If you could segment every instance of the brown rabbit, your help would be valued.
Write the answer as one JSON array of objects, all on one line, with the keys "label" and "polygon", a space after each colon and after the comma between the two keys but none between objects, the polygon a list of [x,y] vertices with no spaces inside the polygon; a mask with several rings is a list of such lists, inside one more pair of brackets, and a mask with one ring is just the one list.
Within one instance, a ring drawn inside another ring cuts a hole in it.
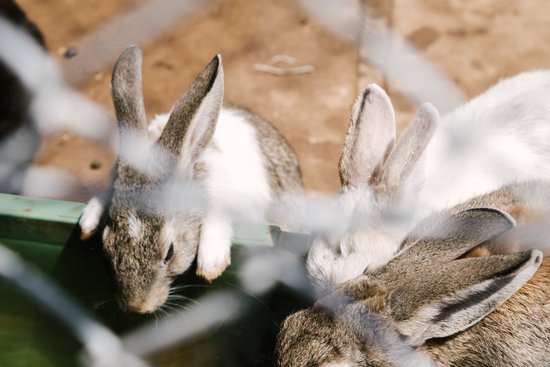
[{"label": "brown rabbit", "polygon": [[276,350],[278,367],[321,366],[462,366],[545,366],[550,360],[550,262],[542,259],[542,253],[536,249],[505,255],[495,255],[479,257],[463,257],[472,249],[509,231],[515,224],[510,216],[498,210],[481,208],[459,211],[438,221],[405,241],[403,249],[385,266],[345,283],[311,307],[288,317],[283,324],[278,339]]}]

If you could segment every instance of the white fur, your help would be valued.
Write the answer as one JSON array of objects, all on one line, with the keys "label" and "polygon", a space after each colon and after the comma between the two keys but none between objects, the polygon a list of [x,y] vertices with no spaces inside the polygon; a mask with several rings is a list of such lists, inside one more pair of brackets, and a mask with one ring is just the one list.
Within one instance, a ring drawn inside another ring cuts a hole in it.
[{"label": "white fur", "polygon": [[232,223],[230,218],[223,214],[218,212],[210,211],[203,220],[201,230],[200,243],[198,248],[197,261],[199,268],[200,275],[204,276],[207,279],[214,279],[220,275],[230,263],[230,252],[232,232]]},{"label": "white fur", "polygon": [[147,127],[148,134],[150,139],[153,141],[159,140],[158,139],[162,133],[162,132],[168,121],[170,113],[167,113],[163,114],[156,114],[154,118],[150,121]]},{"label": "white fur", "polygon": [[98,197],[93,197],[87,204],[84,209],[80,219],[79,224],[82,230],[83,236],[88,236],[95,231],[100,221],[102,215],[105,208],[105,203]]},{"label": "white fur", "polygon": [[[255,130],[237,110],[222,107],[211,143],[206,149],[200,159],[207,167],[208,173],[204,188],[210,205],[218,211],[222,210],[230,214],[232,218],[247,221],[255,221],[263,217],[272,198],[268,175]],[[169,114],[156,115],[149,125],[150,136],[154,139],[155,131],[166,124]]]},{"label": "white fur", "polygon": [[[203,269],[205,273],[218,274],[229,264],[232,232],[232,222],[236,220],[243,221],[256,222],[265,216],[268,207],[272,200],[272,193],[264,160],[256,135],[256,131],[237,110],[222,107],[218,119],[217,125],[210,144],[201,155],[200,162],[205,163],[208,173],[203,189],[206,195],[207,207],[206,215],[202,224],[201,237],[198,252],[198,260],[199,270]],[[158,131],[163,129],[170,114],[158,115],[150,122],[148,130],[152,139],[160,135]]]},{"label": "white fur", "polygon": [[475,99],[445,116],[426,151],[426,179],[421,198],[421,204],[427,206],[430,211],[452,206],[476,195],[492,191],[507,183],[536,179],[550,179],[550,71],[535,71],[524,73],[503,81]]},{"label": "white fur", "polygon": [[222,108],[218,122],[211,144],[204,153],[201,159],[206,165],[208,170],[208,176],[205,184],[210,203],[215,207],[230,212],[235,219],[247,221],[256,221],[264,216],[266,210],[272,198],[268,175],[255,130],[237,110]]},{"label": "white fur", "polygon": [[249,124],[244,119],[237,111],[223,108],[220,112],[217,126],[211,144],[203,154],[201,159],[206,165],[208,172],[205,184],[205,189],[209,204],[208,210],[203,224],[197,259],[200,271],[204,273],[212,272],[216,275],[222,271],[229,262],[230,248],[232,232],[231,227],[233,220],[246,221],[256,221],[265,216],[267,208],[271,200],[271,190],[265,165],[258,142],[255,129]]},{"label": "white fur", "polygon": [[[345,207],[352,208],[355,222],[363,222],[361,230],[352,230],[340,238],[340,242],[330,245],[321,242],[314,243],[308,256],[308,269],[319,284],[333,286],[360,275],[366,267],[374,268],[387,262],[398,249],[402,240],[410,230],[424,218],[437,211],[454,205],[480,194],[487,193],[509,183],[538,179],[550,179],[550,71],[534,71],[524,73],[498,83],[483,94],[444,116],[418,165],[402,188],[402,201],[391,204],[396,208],[379,208],[380,204],[373,200],[370,187],[362,190],[363,197],[355,193],[344,193],[341,199]],[[388,219],[388,209],[398,212],[398,220]],[[341,254],[336,256],[331,249],[339,245]],[[411,208],[407,214],[403,208]]]},{"label": "white fur", "polygon": [[128,219],[128,232],[131,238],[133,238],[136,240],[141,239],[142,235],[143,228],[143,224],[139,218],[138,219],[134,212],[129,214]]}]

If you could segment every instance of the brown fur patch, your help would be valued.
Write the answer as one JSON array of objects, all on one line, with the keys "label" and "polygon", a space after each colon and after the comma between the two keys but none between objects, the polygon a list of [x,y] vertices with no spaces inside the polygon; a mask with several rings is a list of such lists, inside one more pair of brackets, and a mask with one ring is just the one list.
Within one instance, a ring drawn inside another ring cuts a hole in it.
[{"label": "brown fur patch", "polygon": [[491,255],[491,254],[490,250],[486,247],[487,246],[481,245],[467,252],[462,258],[477,257],[487,256]]}]

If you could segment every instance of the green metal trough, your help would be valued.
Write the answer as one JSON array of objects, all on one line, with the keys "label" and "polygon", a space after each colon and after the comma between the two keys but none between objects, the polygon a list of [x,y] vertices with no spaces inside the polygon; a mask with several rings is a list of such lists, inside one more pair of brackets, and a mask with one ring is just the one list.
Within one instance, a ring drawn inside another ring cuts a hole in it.
[{"label": "green metal trough", "polygon": [[[155,318],[124,314],[119,310],[112,296],[112,285],[98,238],[83,242],[79,239],[80,232],[77,222],[84,207],[82,203],[32,198],[0,194],[0,243],[14,251],[26,262],[34,265],[86,308],[100,321],[116,333],[121,334]],[[233,323],[223,330],[216,330],[215,334],[149,357],[153,365],[171,366],[246,365],[269,365],[272,348],[278,324],[287,314],[304,305],[305,301],[301,296],[281,287],[262,297],[245,293],[253,302],[248,321]],[[77,355],[82,346],[70,331],[12,284],[0,278],[0,367],[29,366],[74,366],[78,364]],[[192,298],[222,288],[241,289],[235,281],[241,259],[251,252],[265,251],[292,243],[298,252],[302,251],[307,241],[306,236],[281,232],[277,227],[261,225],[236,225],[235,230],[232,266],[221,278],[210,285],[190,274],[183,277],[182,282],[192,285],[184,295]]]}]

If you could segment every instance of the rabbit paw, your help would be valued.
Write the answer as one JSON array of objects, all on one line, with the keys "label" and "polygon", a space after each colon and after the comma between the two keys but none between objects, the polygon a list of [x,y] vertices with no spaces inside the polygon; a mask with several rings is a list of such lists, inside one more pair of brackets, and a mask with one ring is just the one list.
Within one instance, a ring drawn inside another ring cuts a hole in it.
[{"label": "rabbit paw", "polygon": [[217,212],[211,212],[206,217],[203,222],[197,256],[197,274],[210,282],[221,275],[221,274],[231,262],[230,255],[232,231],[231,221],[225,216]]},{"label": "rabbit paw", "polygon": [[104,209],[104,205],[102,201],[98,198],[94,196],[88,203],[84,209],[81,217],[79,223],[82,232],[80,238],[83,240],[90,238],[94,233],[99,225],[100,219],[103,213]]},{"label": "rabbit paw", "polygon": [[210,282],[220,276],[227,267],[231,263],[230,252],[230,248],[228,247],[225,249],[216,249],[216,252],[202,251],[199,250],[197,261],[197,274],[205,279]]}]

